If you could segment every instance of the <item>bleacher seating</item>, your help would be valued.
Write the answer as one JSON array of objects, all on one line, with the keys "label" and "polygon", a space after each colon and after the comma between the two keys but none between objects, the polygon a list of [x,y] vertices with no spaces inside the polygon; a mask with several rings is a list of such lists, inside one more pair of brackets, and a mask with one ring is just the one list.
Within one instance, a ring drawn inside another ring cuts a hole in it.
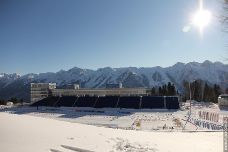
[{"label": "bleacher seating", "polygon": [[136,96],[125,96],[121,97],[115,96],[93,97],[86,96],[82,97],[68,96],[58,97],[50,96],[34,103],[30,106],[45,106],[56,107],[54,106],[61,107],[61,106],[68,107],[86,107],[103,108],[107,107],[108,108],[118,108],[139,109],[137,108],[146,109],[165,109],[163,108],[172,109],[179,109],[179,102],[178,97],[172,96],[165,97],[161,96],[142,96],[144,97]]},{"label": "bleacher seating", "polygon": [[95,108],[106,108],[104,107],[111,108],[115,108],[117,104],[118,100],[119,97],[117,96],[107,96],[103,97],[99,97],[95,105]]},{"label": "bleacher seating", "polygon": [[72,107],[77,99],[77,97],[73,96],[62,96],[56,104],[55,106],[62,107]]},{"label": "bleacher seating", "polygon": [[178,97],[174,97],[170,96],[171,97],[166,97],[166,105],[167,109],[179,109],[180,108],[179,105]]},{"label": "bleacher seating", "polygon": [[121,97],[119,98],[118,107],[120,108],[124,108],[135,109],[139,109],[140,99],[140,97],[138,96],[123,96],[125,97]]},{"label": "bleacher seating", "polygon": [[75,103],[74,107],[75,106],[78,107],[94,107],[96,100],[97,102],[98,97],[92,97],[86,96],[84,97],[79,97]]},{"label": "bleacher seating", "polygon": [[146,109],[160,109],[164,108],[164,97],[156,96],[146,96],[142,97],[142,99],[141,108]]},{"label": "bleacher seating", "polygon": [[45,98],[32,104],[32,106],[50,106],[50,107],[54,106],[59,99],[59,97],[50,96],[50,97]]}]

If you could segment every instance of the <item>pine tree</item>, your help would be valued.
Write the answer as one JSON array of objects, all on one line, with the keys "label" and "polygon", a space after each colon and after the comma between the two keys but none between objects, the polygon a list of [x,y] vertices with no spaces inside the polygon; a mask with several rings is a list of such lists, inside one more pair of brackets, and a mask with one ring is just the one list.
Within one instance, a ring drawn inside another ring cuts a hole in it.
[{"label": "pine tree", "polygon": [[213,102],[217,103],[218,96],[222,93],[220,86],[216,84],[215,83],[213,88],[214,92],[214,97]]},{"label": "pine tree", "polygon": [[167,85],[166,84],[162,86],[162,94],[163,96],[167,95]]},{"label": "pine tree", "polygon": [[174,85],[175,84],[171,84],[170,81],[167,86],[167,95],[171,96],[176,95],[176,89]]},{"label": "pine tree", "polygon": [[214,89],[211,87],[206,83],[204,89],[204,101],[209,102],[215,102],[215,96]]},{"label": "pine tree", "polygon": [[189,86],[189,82],[188,82],[184,80],[183,82],[184,92],[183,98],[184,100],[188,100],[190,97],[189,91],[190,93]]},{"label": "pine tree", "polygon": [[152,87],[151,91],[151,95],[155,96],[156,94],[156,88],[154,87]]},{"label": "pine tree", "polygon": [[162,96],[162,88],[160,86],[158,90],[158,95],[161,96]]},{"label": "pine tree", "polygon": [[202,85],[202,81],[200,80],[196,80],[198,81],[193,81],[195,82],[191,83],[192,94],[192,98],[197,101],[201,101],[202,97],[202,90],[203,92],[202,87],[203,89]]}]

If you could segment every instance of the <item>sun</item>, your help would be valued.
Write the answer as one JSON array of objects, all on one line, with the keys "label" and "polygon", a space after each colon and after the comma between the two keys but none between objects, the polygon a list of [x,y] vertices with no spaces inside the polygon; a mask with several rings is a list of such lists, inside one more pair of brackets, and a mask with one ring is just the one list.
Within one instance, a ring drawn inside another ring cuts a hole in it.
[{"label": "sun", "polygon": [[200,10],[198,11],[193,15],[192,24],[197,27],[198,27],[201,32],[204,28],[205,27],[210,23],[211,17],[211,12],[207,10]]},{"label": "sun", "polygon": [[200,0],[200,6],[199,10],[194,13],[192,17],[192,23],[195,27],[199,28],[200,33],[202,33],[204,28],[210,23],[211,19],[211,12],[209,10],[203,9],[203,4],[202,0]]}]

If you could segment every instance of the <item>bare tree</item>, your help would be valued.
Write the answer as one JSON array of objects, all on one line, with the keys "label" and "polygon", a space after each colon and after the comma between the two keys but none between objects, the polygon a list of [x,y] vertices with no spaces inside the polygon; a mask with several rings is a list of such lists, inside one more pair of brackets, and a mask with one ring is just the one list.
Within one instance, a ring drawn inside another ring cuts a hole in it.
[{"label": "bare tree", "polygon": [[221,17],[222,21],[221,19],[224,28],[224,32],[228,32],[228,0],[224,0],[223,8],[222,19]]},{"label": "bare tree", "polygon": [[[228,0],[221,0],[223,1],[222,8],[223,6],[222,12],[220,17],[222,25],[222,29],[224,33],[228,33]],[[228,61],[228,57],[225,57],[224,60],[227,61]],[[228,43],[225,44],[225,45],[228,50]]]}]

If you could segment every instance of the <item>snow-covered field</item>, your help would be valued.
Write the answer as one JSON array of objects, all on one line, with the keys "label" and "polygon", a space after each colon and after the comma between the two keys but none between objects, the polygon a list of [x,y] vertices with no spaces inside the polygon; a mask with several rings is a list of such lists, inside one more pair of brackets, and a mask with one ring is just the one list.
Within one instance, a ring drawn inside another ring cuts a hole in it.
[{"label": "snow-covered field", "polygon": [[36,117],[28,115],[20,115],[1,112],[0,117],[1,122],[0,129],[0,149],[4,152],[46,152],[50,151],[57,152],[61,151],[64,152],[72,152],[77,151],[86,152],[90,151],[103,152],[114,152],[116,151],[133,152],[193,152],[197,151],[202,152],[217,152],[222,151],[222,132],[156,132],[140,131],[117,129],[107,128],[62,121],[46,118]]},{"label": "snow-covered field", "polygon": [[[189,111],[187,108],[189,104],[185,104],[180,110],[150,109],[123,109],[103,108],[99,109],[89,108],[63,107],[59,108],[47,107],[38,107],[38,111],[36,107],[18,107],[6,109],[3,109],[0,111],[5,112],[19,114],[25,114],[34,116],[54,119],[58,120],[71,122],[91,125],[100,126],[111,128],[118,128],[130,130],[158,131],[181,131],[185,130],[190,131],[205,131],[222,130],[222,120],[215,123],[202,120],[198,120],[198,110],[214,112],[220,114],[220,119],[222,119],[222,115],[228,115],[228,110],[220,110],[216,104],[207,104],[203,103],[193,102],[192,109],[191,122],[186,123],[189,117],[188,113]],[[209,129],[204,123],[211,123]],[[196,126],[197,121],[203,122],[201,123],[203,124]],[[212,124],[218,128],[214,127],[212,128]]]},{"label": "snow-covered field", "polygon": [[[181,130],[185,122],[181,119],[188,119],[184,117],[186,113],[185,111],[169,111],[161,109],[159,110],[144,110],[122,109],[104,109],[100,110],[91,108],[65,108],[67,107],[61,108],[39,107],[38,111],[35,107],[27,107],[23,108],[13,108],[4,112],[19,114],[25,114],[34,116],[54,119],[71,122],[86,124],[98,126],[102,126],[110,128],[119,128],[131,130],[145,130],[149,131],[164,130],[168,131],[175,130]],[[195,126],[189,123],[188,122],[186,129],[191,130],[196,130]],[[180,121],[181,125],[176,124],[176,121]]]},{"label": "snow-covered field", "polygon": [[[0,111],[0,151],[9,152],[40,152],[44,151],[61,152],[79,151],[84,152],[94,151],[101,152],[113,152],[117,151],[134,152],[180,152],[191,152],[195,151],[206,152],[217,152],[222,151],[223,132],[209,128],[194,125],[193,123],[186,123],[188,116],[187,103],[180,110],[172,111],[161,109],[152,110],[114,109],[73,108],[57,108],[39,107],[38,111],[35,107],[16,107],[10,108],[2,107]],[[197,114],[198,110],[211,111],[224,115],[228,114],[227,110],[220,110],[216,104],[193,103],[192,108],[192,119],[197,119]]]}]

